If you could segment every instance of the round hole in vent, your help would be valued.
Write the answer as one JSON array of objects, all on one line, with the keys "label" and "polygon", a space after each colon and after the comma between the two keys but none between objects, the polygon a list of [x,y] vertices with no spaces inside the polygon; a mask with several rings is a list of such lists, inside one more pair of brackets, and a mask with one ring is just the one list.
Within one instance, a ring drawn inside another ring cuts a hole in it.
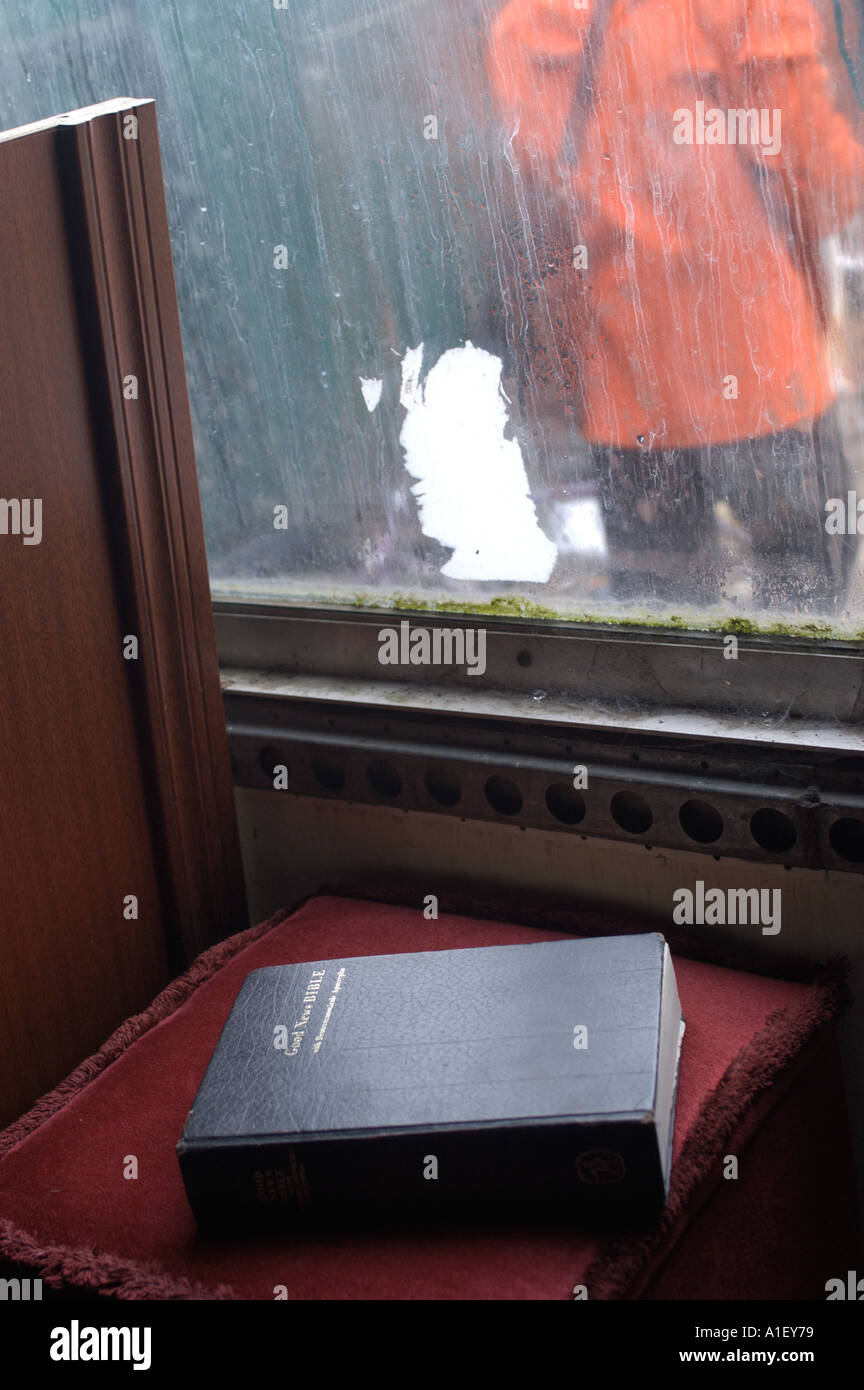
[{"label": "round hole in vent", "polygon": [[522,807],[522,796],[518,786],[511,780],[498,774],[487,779],[484,789],[487,801],[492,808],[503,815],[511,816],[516,814]]},{"label": "round hole in vent", "polygon": [[313,775],[320,786],[328,790],[337,791],[343,787],[345,782],[345,772],[341,763],[336,757],[326,754],[317,754],[312,757],[311,764]]},{"label": "round hole in vent", "polygon": [[643,834],[653,825],[653,814],[649,804],[643,796],[633,791],[620,791],[613,796],[610,805],[613,818],[619,827],[632,834]]},{"label": "round hole in vent", "polygon": [[700,800],[689,800],[680,807],[679,814],[679,822],[688,837],[700,844],[710,844],[719,839],[723,832],[723,820],[718,811],[708,803]]},{"label": "round hole in vent", "polygon": [[393,799],[398,796],[402,789],[402,778],[392,765],[383,760],[374,760],[367,769],[367,781],[372,790],[382,797]]},{"label": "round hole in vent", "polygon": [[771,852],[778,853],[786,852],[795,845],[797,836],[794,824],[786,814],[772,808],[764,808],[754,813],[750,821],[750,828],[753,838],[760,847]]},{"label": "round hole in vent", "polygon": [[586,813],[586,805],[584,797],[574,788],[570,784],[561,782],[553,784],[547,789],[545,798],[547,807],[554,818],[560,822],[570,825],[578,824],[584,817]]},{"label": "round hole in vent", "polygon": [[[259,766],[266,776],[272,780],[277,766],[287,766],[283,756],[279,751],[271,747],[264,747],[260,751],[258,760]],[[287,773],[290,775],[290,768]]]},{"label": "round hole in vent", "polygon": [[439,770],[430,769],[426,772],[424,780],[426,788],[431,798],[440,805],[449,807],[457,804],[461,798],[461,790],[459,786],[451,777]]},{"label": "round hole in vent", "polygon": [[839,819],[833,822],[829,830],[829,840],[832,847],[837,854],[848,861],[859,863],[864,862],[864,822],[848,817]]}]

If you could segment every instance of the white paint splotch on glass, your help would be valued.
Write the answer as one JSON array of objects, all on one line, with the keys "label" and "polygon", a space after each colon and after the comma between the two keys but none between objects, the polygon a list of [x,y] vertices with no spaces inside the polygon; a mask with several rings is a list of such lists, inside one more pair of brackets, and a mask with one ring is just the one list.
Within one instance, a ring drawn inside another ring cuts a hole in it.
[{"label": "white paint splotch on glass", "polygon": [[864,593],[857,524],[864,530],[864,215],[862,13],[853,0],[299,0],[221,5],[189,0],[12,0],[0,18],[0,117],[5,128],[125,93],[157,99],[213,592],[279,601],[424,599],[472,604],[520,596],[563,614],[700,612],[827,617],[839,630],[860,625]]}]

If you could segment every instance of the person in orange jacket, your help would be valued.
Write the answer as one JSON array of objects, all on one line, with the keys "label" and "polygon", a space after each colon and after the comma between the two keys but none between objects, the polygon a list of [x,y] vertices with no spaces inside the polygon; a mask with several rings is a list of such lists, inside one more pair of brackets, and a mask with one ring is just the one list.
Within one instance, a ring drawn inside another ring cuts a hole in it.
[{"label": "person in orange jacket", "polygon": [[727,499],[748,528],[757,566],[753,598],[759,603],[835,612],[847,576],[851,543],[826,534],[827,499],[846,496],[848,473],[833,411],[835,391],[820,277],[819,238],[845,224],[859,208],[864,182],[864,156],[841,64],[827,61],[831,51],[818,0],[509,0],[497,18],[487,49],[488,75],[536,235],[529,273],[534,359],[530,368],[556,384],[562,403],[572,402],[592,451],[606,528],[613,593],[620,597],[721,599],[724,573],[714,552],[715,500]]}]

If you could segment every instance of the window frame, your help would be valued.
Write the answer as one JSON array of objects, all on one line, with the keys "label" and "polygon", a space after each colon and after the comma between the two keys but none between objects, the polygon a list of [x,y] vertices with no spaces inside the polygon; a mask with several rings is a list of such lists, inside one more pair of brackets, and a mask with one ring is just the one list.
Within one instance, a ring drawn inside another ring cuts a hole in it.
[{"label": "window frame", "polygon": [[[771,637],[736,631],[734,618],[720,631],[597,624],[386,608],[268,604],[214,597],[214,618],[222,669],[276,672],[333,682],[360,681],[382,688],[394,684],[446,690],[451,710],[481,693],[491,699],[543,696],[521,711],[543,719],[546,709],[567,710],[575,722],[633,730],[644,729],[652,710],[663,709],[667,731],[708,736],[713,727],[719,736],[759,737],[767,721],[805,723],[815,734],[837,724],[851,740],[864,715],[864,641]],[[411,628],[481,629],[486,632],[487,666],[483,674],[469,674],[457,667],[385,666],[379,662],[379,633],[407,621]]]},{"label": "window frame", "polygon": [[[214,610],[235,786],[516,825],[522,828],[609,839],[782,865],[862,873],[864,867],[864,643],[737,635],[738,659],[724,657],[724,642],[736,634],[572,624],[390,609],[289,607],[216,598]],[[453,667],[381,665],[378,633],[403,622],[415,627],[483,627],[487,634],[487,671],[475,677]],[[583,813],[563,822],[549,807],[552,787],[559,799],[578,765],[588,770]],[[519,804],[508,810],[490,800],[489,783],[519,788]],[[429,794],[430,776],[460,791],[449,805]],[[703,838],[711,812],[721,818],[722,835]],[[370,777],[373,765],[389,769],[390,789]],[[647,825],[638,821],[646,804],[651,812]],[[287,769],[278,788],[273,770]]]}]

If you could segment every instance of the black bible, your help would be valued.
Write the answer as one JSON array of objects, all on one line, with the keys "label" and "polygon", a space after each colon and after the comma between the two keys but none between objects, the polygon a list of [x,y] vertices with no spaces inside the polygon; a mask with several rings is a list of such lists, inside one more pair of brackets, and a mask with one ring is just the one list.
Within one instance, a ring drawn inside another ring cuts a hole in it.
[{"label": "black bible", "polygon": [[669,1182],[676,1083],[683,1025],[671,957],[662,935],[649,934],[317,961],[258,969],[246,976],[185,1123],[177,1150],[188,1197],[202,1227],[314,1225],[361,1212],[374,1220],[395,1209],[473,1210],[536,1203],[602,1223],[617,1213],[649,1218],[662,1208]]}]

